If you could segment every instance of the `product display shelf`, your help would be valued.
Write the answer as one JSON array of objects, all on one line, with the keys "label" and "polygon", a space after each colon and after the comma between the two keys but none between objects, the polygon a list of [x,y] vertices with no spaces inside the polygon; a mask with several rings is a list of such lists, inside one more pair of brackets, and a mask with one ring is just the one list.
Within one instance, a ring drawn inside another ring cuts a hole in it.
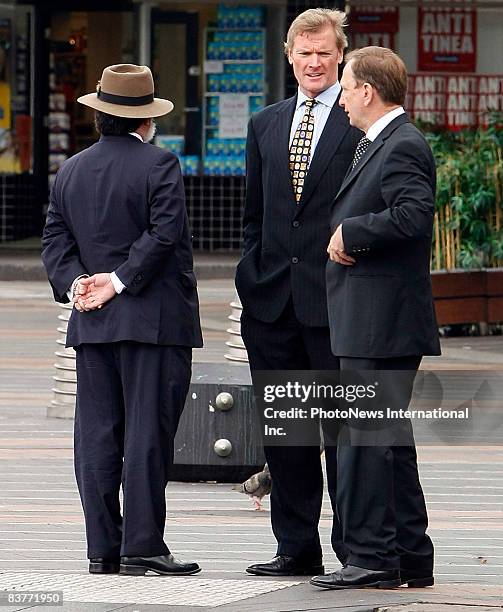
[{"label": "product display shelf", "polygon": [[[245,158],[244,147],[246,138],[243,115],[236,122],[238,135],[234,138],[221,137],[220,128],[220,102],[223,95],[236,94],[249,99],[246,115],[246,124],[252,114],[263,108],[265,101],[265,27],[242,27],[236,28],[210,27],[205,29],[204,42],[206,57],[204,64],[203,116],[202,126],[203,174],[213,176],[230,176],[243,175],[245,170]],[[242,57],[246,54],[252,57]]]}]

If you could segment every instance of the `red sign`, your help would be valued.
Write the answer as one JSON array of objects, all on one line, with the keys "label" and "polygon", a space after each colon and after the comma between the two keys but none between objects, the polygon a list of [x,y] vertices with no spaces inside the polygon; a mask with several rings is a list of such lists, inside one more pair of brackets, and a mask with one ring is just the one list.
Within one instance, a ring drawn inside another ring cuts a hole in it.
[{"label": "red sign", "polygon": [[361,32],[392,33],[397,33],[399,26],[399,9],[396,7],[391,7],[371,5],[369,6],[360,6],[352,7],[349,16],[350,33]]},{"label": "red sign", "polygon": [[377,46],[386,47],[391,49],[395,49],[394,33],[382,32],[357,32],[349,34],[349,38],[350,48],[353,49],[362,48],[368,46]]},{"label": "red sign", "polygon": [[409,83],[406,107],[412,119],[455,130],[471,127],[484,127],[487,123],[490,113],[496,111],[503,112],[503,75],[429,74],[422,73],[409,75]]},{"label": "red sign", "polygon": [[418,70],[434,71],[471,72],[476,72],[476,46],[477,14],[476,10],[460,8],[444,9],[426,8],[418,7]]}]

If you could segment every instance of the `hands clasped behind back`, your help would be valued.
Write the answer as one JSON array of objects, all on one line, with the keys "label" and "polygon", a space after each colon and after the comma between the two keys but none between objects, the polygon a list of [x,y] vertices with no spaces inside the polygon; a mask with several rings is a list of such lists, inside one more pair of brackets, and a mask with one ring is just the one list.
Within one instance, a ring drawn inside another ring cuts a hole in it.
[{"label": "hands clasped behind back", "polygon": [[98,273],[86,278],[79,279],[75,288],[73,300],[74,306],[79,312],[83,312],[101,309],[104,304],[113,298],[117,294],[111,279],[110,273]]}]

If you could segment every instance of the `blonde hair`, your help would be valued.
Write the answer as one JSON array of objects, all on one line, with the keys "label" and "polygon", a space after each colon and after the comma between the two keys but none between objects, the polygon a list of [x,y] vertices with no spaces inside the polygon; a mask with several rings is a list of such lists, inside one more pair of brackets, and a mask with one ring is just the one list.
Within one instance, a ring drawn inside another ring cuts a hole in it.
[{"label": "blonde hair", "polygon": [[290,26],[287,35],[287,39],[284,45],[284,51],[287,56],[292,49],[295,38],[300,34],[308,32],[317,32],[327,26],[333,29],[336,39],[337,48],[342,51],[348,46],[348,41],[343,29],[347,25],[345,13],[339,10],[335,10],[326,8],[309,9],[297,16]]}]

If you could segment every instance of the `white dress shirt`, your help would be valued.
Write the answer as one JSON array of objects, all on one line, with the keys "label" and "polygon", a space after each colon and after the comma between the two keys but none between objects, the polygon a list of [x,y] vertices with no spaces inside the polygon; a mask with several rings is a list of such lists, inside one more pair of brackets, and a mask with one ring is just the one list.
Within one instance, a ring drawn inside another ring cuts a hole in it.
[{"label": "white dress shirt", "polygon": [[372,142],[376,139],[379,134],[386,128],[389,123],[399,116],[405,113],[405,110],[401,106],[390,111],[384,115],[373,124],[371,125],[366,134],[366,137]]},{"label": "white dress shirt", "polygon": [[135,132],[132,132],[128,134],[131,135],[137,138],[141,141],[144,142],[143,138],[142,137],[139,133]]},{"label": "white dress shirt", "polygon": [[[310,161],[313,158],[317,144],[320,138],[329,115],[341,91],[341,87],[338,81],[336,83],[320,94],[314,99],[318,102],[313,107],[312,112],[314,119],[314,130],[311,145]],[[303,117],[306,109],[305,102],[309,98],[298,88],[296,109],[294,114],[290,132],[289,147],[290,149],[297,128]]]}]

